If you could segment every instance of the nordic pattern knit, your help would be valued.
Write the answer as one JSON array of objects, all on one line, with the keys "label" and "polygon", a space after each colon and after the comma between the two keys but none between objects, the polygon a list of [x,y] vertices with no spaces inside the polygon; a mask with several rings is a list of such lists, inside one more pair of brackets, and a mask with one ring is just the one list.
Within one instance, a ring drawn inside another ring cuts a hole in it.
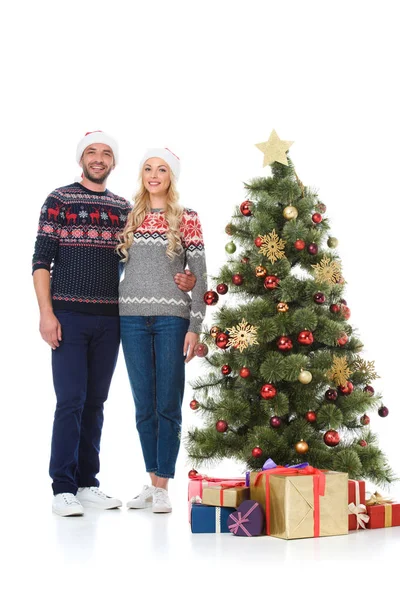
[{"label": "nordic pattern knit", "polygon": [[55,189],[48,197],[41,210],[32,266],[33,271],[43,268],[51,272],[51,291],[53,308],[105,315],[118,315],[119,257],[115,250],[118,235],[122,231],[131,207],[126,200],[107,191],[94,192],[77,183]]},{"label": "nordic pattern knit", "polygon": [[[181,220],[180,231],[182,250],[180,254],[175,254],[172,259],[167,256],[166,251],[168,243],[166,234],[168,225],[162,212],[156,211],[147,214],[142,224],[134,233],[134,240],[128,251],[129,257],[120,283],[119,308],[120,316],[176,316],[189,319],[189,331],[200,333],[205,313],[204,295],[207,289],[206,265],[202,229],[197,213],[189,209],[184,209]],[[190,295],[180,290],[174,281],[174,275],[183,272],[186,267],[198,278]]]}]

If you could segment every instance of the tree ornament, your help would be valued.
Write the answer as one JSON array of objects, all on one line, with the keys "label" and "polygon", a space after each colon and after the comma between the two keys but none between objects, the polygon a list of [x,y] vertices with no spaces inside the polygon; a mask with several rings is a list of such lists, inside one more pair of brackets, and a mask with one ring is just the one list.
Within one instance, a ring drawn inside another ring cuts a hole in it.
[{"label": "tree ornament", "polygon": [[336,314],[340,312],[341,310],[341,306],[339,304],[335,303],[331,305],[330,304],[329,310],[334,314]]},{"label": "tree ornament", "polygon": [[322,219],[322,215],[319,213],[314,213],[312,216],[312,221],[316,224],[317,224],[321,223]]},{"label": "tree ornament", "polygon": [[389,413],[389,409],[385,406],[381,406],[378,410],[378,415],[381,417],[387,417]]},{"label": "tree ornament", "polygon": [[333,249],[337,247],[339,242],[338,243],[338,239],[334,237],[329,237],[327,241],[327,244],[329,248]]},{"label": "tree ornament", "polygon": [[307,245],[307,250],[310,255],[316,255],[318,252],[318,245],[315,243],[311,243]]},{"label": "tree ornament", "polygon": [[279,278],[274,275],[269,275],[265,278],[264,283],[264,287],[267,289],[275,289],[278,287],[280,280]]},{"label": "tree ornament", "polygon": [[254,243],[259,249],[262,246],[263,242],[263,240],[261,236],[257,236],[254,241]]},{"label": "tree ornament", "polygon": [[368,445],[367,441],[362,439],[360,440],[358,441],[360,442],[358,442],[361,447],[367,447]]},{"label": "tree ornament", "polygon": [[352,367],[355,371],[359,371],[363,374],[365,382],[369,383],[379,378],[379,376],[375,370],[375,365],[374,361],[366,361],[359,357],[354,360]]},{"label": "tree ornament", "polygon": [[314,423],[316,421],[317,417],[317,416],[316,412],[312,411],[308,411],[305,416],[306,421],[310,423]]},{"label": "tree ornament", "polygon": [[342,347],[347,343],[349,339],[346,333],[344,331],[339,338],[338,337],[337,344],[338,346]]},{"label": "tree ornament", "polygon": [[262,151],[264,155],[263,166],[264,167],[273,163],[274,162],[278,162],[285,165],[288,165],[287,157],[286,154],[288,150],[293,143],[293,141],[285,141],[280,139],[275,130],[273,130],[270,135],[268,141],[261,143],[255,144],[258,149]]},{"label": "tree ornament", "polygon": [[258,327],[251,325],[245,321],[244,317],[241,322],[237,325],[231,328],[228,328],[229,338],[228,346],[232,346],[239,349],[241,353],[245,349],[250,345],[258,345],[257,337],[257,333]]},{"label": "tree ornament", "polygon": [[227,347],[229,340],[229,336],[224,332],[222,332],[218,334],[215,340],[216,345],[221,349],[225,349]]},{"label": "tree ornament", "polygon": [[228,428],[228,423],[224,420],[218,420],[216,423],[216,430],[221,433],[225,433]]},{"label": "tree ornament", "polygon": [[268,383],[263,385],[260,391],[260,395],[261,395],[263,399],[271,399],[275,397],[277,393],[277,391],[275,387],[271,384]]},{"label": "tree ornament", "polygon": [[329,388],[325,393],[325,399],[330,402],[335,402],[338,396],[338,394],[336,390],[332,388]]},{"label": "tree ornament", "polygon": [[219,298],[218,295],[215,291],[210,290],[205,293],[203,298],[206,305],[211,306],[217,304]]},{"label": "tree ornament", "polygon": [[360,421],[361,425],[366,426],[370,424],[370,417],[366,414],[364,414],[360,419]]},{"label": "tree ornament", "polygon": [[371,396],[373,396],[375,392],[374,388],[372,386],[368,385],[366,385],[363,390],[363,391],[367,393]]},{"label": "tree ornament", "polygon": [[188,473],[188,477],[191,479],[195,478],[198,475],[198,471],[194,469],[191,469]]},{"label": "tree ornament", "polygon": [[252,455],[254,458],[258,458],[261,457],[262,453],[263,453],[262,449],[258,446],[255,446],[252,451]]},{"label": "tree ornament", "polygon": [[277,304],[277,308],[276,306],[278,312],[283,313],[287,312],[289,309],[289,308],[288,304],[284,302],[281,302]]},{"label": "tree ornament", "polygon": [[341,268],[339,263],[333,260],[329,257],[324,257],[319,263],[315,265],[311,265],[315,272],[314,274],[316,281],[323,283],[334,284],[339,283],[341,276]]},{"label": "tree ornament", "polygon": [[347,381],[346,384],[338,386],[339,392],[343,395],[349,395],[353,392],[354,388],[354,386],[352,382],[351,381]]},{"label": "tree ornament", "polygon": [[221,331],[220,327],[216,326],[212,326],[210,330],[210,335],[214,340]]},{"label": "tree ornament", "polygon": [[264,278],[267,274],[267,270],[264,266],[260,265],[258,265],[255,269],[255,274],[257,278]]},{"label": "tree ornament", "polygon": [[271,233],[261,237],[262,243],[258,252],[267,256],[268,260],[273,264],[277,261],[285,257],[283,250],[286,244],[284,240],[280,239],[276,233],[274,228]]},{"label": "tree ornament", "polygon": [[306,370],[301,370],[299,375],[298,377],[298,381],[303,384],[309,384],[312,380],[312,373]]},{"label": "tree ornament", "polygon": [[327,371],[327,377],[337,385],[345,385],[348,379],[353,371],[349,367],[346,357],[333,356],[333,364],[331,369]]},{"label": "tree ornament", "polygon": [[241,286],[243,283],[244,279],[242,275],[238,273],[232,276],[232,283],[237,286]]},{"label": "tree ornament", "polygon": [[294,246],[296,250],[301,251],[305,248],[306,244],[304,240],[300,239],[298,239],[294,242]]},{"label": "tree ornament", "polygon": [[277,341],[277,346],[279,350],[284,351],[290,351],[293,347],[293,343],[291,339],[287,336],[281,336]]},{"label": "tree ornament", "polygon": [[345,299],[341,298],[340,300],[340,304],[346,305],[347,307],[347,301]]},{"label": "tree ornament", "polygon": [[314,302],[317,304],[322,304],[325,302],[326,298],[324,294],[320,292],[318,292],[313,295]]},{"label": "tree ornament", "polygon": [[225,231],[227,235],[232,235],[232,224],[230,223],[228,223],[225,228]]},{"label": "tree ornament", "polygon": [[269,422],[272,428],[278,429],[282,424],[282,419],[278,416],[272,416]]},{"label": "tree ornament", "polygon": [[195,344],[194,350],[194,354],[198,357],[203,358],[208,355],[208,346],[205,344],[200,342],[200,343]]},{"label": "tree ornament", "polygon": [[318,202],[315,208],[319,213],[324,214],[326,211],[326,205],[324,203],[320,202]]},{"label": "tree ornament", "polygon": [[348,320],[350,317],[351,316],[351,312],[348,306],[344,305],[342,305],[341,308],[341,315],[342,315],[344,319]]},{"label": "tree ornament", "polygon": [[227,293],[228,291],[228,287],[225,283],[221,283],[219,284],[218,284],[216,289],[218,294],[223,295]]},{"label": "tree ornament", "polygon": [[295,444],[295,449],[298,454],[304,454],[308,452],[309,448],[307,441],[301,440]]},{"label": "tree ornament", "polygon": [[234,242],[232,240],[225,245],[225,251],[229,254],[233,254],[236,250],[236,246]]},{"label": "tree ornament", "polygon": [[312,344],[314,340],[312,332],[307,330],[302,330],[298,335],[297,340],[299,344],[303,345],[307,345],[307,346]]},{"label": "tree ornament", "polygon": [[195,399],[193,399],[190,403],[190,408],[193,410],[197,410],[199,407],[199,402]]},{"label": "tree ornament", "polygon": [[240,377],[244,378],[248,378],[251,374],[250,369],[246,367],[242,367],[239,372]]},{"label": "tree ornament", "polygon": [[336,431],[332,429],[327,431],[324,435],[323,439],[325,444],[330,447],[334,447],[338,445],[340,441],[340,437],[337,431]]},{"label": "tree ornament", "polygon": [[241,262],[242,264],[246,264],[249,263],[250,260],[249,257],[245,256],[241,258]]},{"label": "tree ornament", "polygon": [[221,373],[224,375],[228,375],[230,374],[232,370],[230,366],[231,365],[226,364],[221,367]]},{"label": "tree ornament", "polygon": [[298,214],[298,210],[294,206],[288,205],[283,211],[283,215],[286,220],[292,220],[297,218]]},{"label": "tree ornament", "polygon": [[248,200],[245,200],[245,201],[241,203],[240,208],[241,213],[245,216],[251,216],[252,214],[251,210],[252,204],[252,202]]}]

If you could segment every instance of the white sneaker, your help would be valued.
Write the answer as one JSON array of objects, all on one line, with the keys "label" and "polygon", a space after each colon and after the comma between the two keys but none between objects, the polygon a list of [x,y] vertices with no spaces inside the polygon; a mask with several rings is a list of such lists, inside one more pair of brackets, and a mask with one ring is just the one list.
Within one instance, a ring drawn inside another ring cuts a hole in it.
[{"label": "white sneaker", "polygon": [[122,502],[118,499],[113,497],[109,497],[104,493],[97,487],[91,486],[93,487],[84,487],[78,488],[77,497],[81,503],[85,507],[107,509],[112,509],[117,508],[122,506]]},{"label": "white sneaker", "polygon": [[172,506],[166,489],[156,487],[153,495],[152,512],[155,513],[168,513],[172,511]]},{"label": "white sneaker", "polygon": [[73,493],[60,493],[53,496],[52,511],[56,514],[60,516],[80,516],[84,514],[84,510],[82,505]]},{"label": "white sneaker", "polygon": [[156,488],[153,486],[144,485],[142,490],[140,494],[135,497],[127,503],[127,508],[132,509],[141,509],[151,507],[153,499],[153,494]]}]

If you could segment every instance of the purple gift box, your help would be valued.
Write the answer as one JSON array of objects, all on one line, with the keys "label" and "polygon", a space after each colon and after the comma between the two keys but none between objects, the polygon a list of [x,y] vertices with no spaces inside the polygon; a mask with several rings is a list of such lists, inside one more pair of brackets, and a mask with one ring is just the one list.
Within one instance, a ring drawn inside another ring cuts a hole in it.
[{"label": "purple gift box", "polygon": [[235,535],[240,536],[245,536],[249,537],[261,535],[263,532],[265,523],[265,519],[262,507],[258,502],[251,500],[245,500],[239,505],[238,509],[230,514],[227,521],[229,531]]}]

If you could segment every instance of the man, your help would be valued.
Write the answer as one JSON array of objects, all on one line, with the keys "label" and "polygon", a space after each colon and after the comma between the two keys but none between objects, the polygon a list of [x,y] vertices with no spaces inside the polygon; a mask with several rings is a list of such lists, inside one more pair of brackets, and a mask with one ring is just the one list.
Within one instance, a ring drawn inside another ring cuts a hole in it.
[{"label": "man", "polygon": [[[127,201],[106,189],[107,179],[119,159],[116,140],[101,131],[87,133],[78,144],[76,158],[82,169],[82,181],[54,190],[48,197],[41,211],[33,259],[33,277],[40,313],[40,334],[52,349],[52,372],[57,401],[54,418],[49,472],[53,483],[53,512],[61,516],[83,515],[84,507],[115,508],[122,506],[121,500],[108,496],[100,490],[97,475],[100,469],[99,456],[104,407],[118,355],[119,343],[118,289],[119,279],[119,258],[115,251],[119,235],[125,224],[130,207]],[[188,272],[176,276],[175,280],[180,290],[189,291],[194,287],[195,278]]]}]

